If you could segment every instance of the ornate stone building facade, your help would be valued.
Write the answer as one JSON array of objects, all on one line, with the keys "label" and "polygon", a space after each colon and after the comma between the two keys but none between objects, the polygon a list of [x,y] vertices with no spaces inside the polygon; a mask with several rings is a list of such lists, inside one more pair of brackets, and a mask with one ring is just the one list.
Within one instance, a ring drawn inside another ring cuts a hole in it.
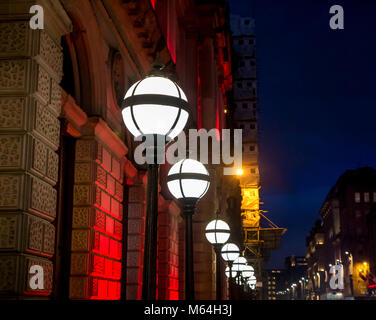
[{"label": "ornate stone building facade", "polygon": [[[1,298],[29,298],[40,296],[61,299],[141,299],[146,181],[146,169],[136,164],[133,158],[135,143],[123,124],[120,109],[122,98],[130,85],[147,74],[156,59],[166,65],[166,72],[177,79],[187,96],[191,106],[190,128],[222,129],[227,127],[226,110],[232,85],[227,8],[224,1],[124,0],[46,0],[34,1],[8,0],[0,3],[0,291]],[[211,176],[211,188],[194,215],[196,299],[211,299],[215,297],[214,259],[212,249],[205,239],[204,228],[219,209],[235,230],[240,226],[240,191],[236,178],[223,176],[220,166],[208,165]],[[172,201],[165,184],[167,165],[161,167],[158,226],[158,299],[184,299],[184,229],[178,205]],[[29,8],[36,4],[43,6],[44,29],[31,30]],[[34,265],[42,266],[44,274],[44,287],[37,289],[30,288],[30,268]]]}]

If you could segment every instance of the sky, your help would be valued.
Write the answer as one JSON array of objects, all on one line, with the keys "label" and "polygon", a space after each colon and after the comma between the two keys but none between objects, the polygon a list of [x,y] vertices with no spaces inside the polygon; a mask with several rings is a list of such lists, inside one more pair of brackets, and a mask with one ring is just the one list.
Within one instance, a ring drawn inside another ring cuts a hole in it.
[{"label": "sky", "polygon": [[[376,40],[376,0],[333,1],[319,0],[229,0],[231,13],[243,16],[253,16],[256,21],[256,58],[258,77],[259,136],[261,193],[262,209],[267,210],[267,214],[278,226],[287,228],[280,249],[272,253],[269,268],[280,268],[284,266],[284,257],[291,255],[305,255],[305,239],[314,223],[319,218],[318,211],[330,189],[345,170],[366,166],[376,167]],[[328,26],[331,15],[329,10],[332,5],[342,5],[344,12],[344,30],[333,30]]]}]

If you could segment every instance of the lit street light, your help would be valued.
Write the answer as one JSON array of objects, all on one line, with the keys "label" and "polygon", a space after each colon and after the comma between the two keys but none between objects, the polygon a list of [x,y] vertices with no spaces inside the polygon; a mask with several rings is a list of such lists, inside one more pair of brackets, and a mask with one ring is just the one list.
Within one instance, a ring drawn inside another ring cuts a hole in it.
[{"label": "lit street light", "polygon": [[221,270],[220,255],[222,245],[227,242],[230,236],[230,229],[227,223],[222,220],[215,219],[206,226],[205,233],[207,239],[213,246],[215,251],[216,257],[216,300],[222,300]]},{"label": "lit street light", "polygon": [[[230,301],[232,298],[232,281],[234,272],[232,269],[232,265],[234,260],[235,260],[239,257],[240,253],[239,247],[236,244],[232,243],[227,243],[222,247],[221,252],[222,257],[228,264],[228,275],[232,274],[231,275],[231,277],[228,277],[229,281],[229,293]],[[236,270],[235,273],[235,277],[237,273],[237,271]]]},{"label": "lit street light", "polygon": [[168,187],[172,195],[177,199],[183,201],[183,210],[182,215],[185,220],[186,246],[185,272],[186,300],[194,300],[194,281],[193,258],[193,241],[192,218],[195,211],[195,207],[199,199],[203,197],[207,191],[210,185],[209,178],[209,174],[204,165],[197,161],[192,159],[184,159],[173,165],[168,173],[167,180]]},{"label": "lit street light", "polygon": [[145,78],[132,85],[125,95],[122,107],[122,114],[125,125],[130,132],[138,139],[145,137],[147,172],[148,179],[147,186],[144,257],[143,280],[142,296],[144,300],[155,300],[156,294],[157,226],[158,204],[158,159],[164,155],[164,149],[166,141],[171,140],[183,130],[187,122],[189,114],[189,109],[187,99],[181,88],[174,82],[163,76],[160,70],[155,69]]}]

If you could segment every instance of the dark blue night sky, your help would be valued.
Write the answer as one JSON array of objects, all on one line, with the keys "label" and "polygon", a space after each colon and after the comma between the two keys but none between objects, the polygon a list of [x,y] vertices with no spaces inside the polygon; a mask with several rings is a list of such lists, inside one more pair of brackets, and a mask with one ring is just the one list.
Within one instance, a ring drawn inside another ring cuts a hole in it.
[{"label": "dark blue night sky", "polygon": [[[256,20],[258,83],[260,118],[260,163],[263,209],[269,211],[268,216],[278,225],[288,229],[284,237],[282,248],[271,255],[270,267],[283,267],[284,257],[291,254],[305,255],[305,238],[318,217],[318,211],[326,195],[337,179],[346,170],[366,166],[376,167],[376,0],[335,1],[303,0],[230,0],[231,13],[245,16],[252,15]],[[342,5],[345,13],[345,30],[331,30],[329,26],[329,8],[336,4]]]}]

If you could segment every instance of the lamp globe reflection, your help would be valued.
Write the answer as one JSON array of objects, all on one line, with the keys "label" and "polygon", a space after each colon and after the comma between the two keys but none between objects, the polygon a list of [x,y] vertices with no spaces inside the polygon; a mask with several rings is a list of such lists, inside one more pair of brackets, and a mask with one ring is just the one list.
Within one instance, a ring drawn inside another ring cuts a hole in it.
[{"label": "lamp globe reflection", "polygon": [[204,165],[198,161],[191,159],[183,159],[178,162],[172,166],[168,174],[167,178],[167,182],[168,188],[172,195],[177,199],[182,199],[186,202],[194,204],[201,198],[204,196],[208,189],[210,184],[209,179],[209,174]]},{"label": "lamp globe reflection", "polygon": [[124,98],[122,106],[122,114],[124,122],[129,131],[136,137],[152,135],[163,136],[168,139],[172,139],[178,135],[184,128],[187,122],[189,115],[188,110],[189,110],[187,98],[181,88],[173,81],[162,76],[153,73],[132,85],[127,92]]},{"label": "lamp globe reflection", "polygon": [[234,261],[240,255],[240,251],[237,245],[233,243],[226,243],[222,248],[221,253],[222,257],[225,261],[230,262]]},{"label": "lamp globe reflection", "polygon": [[217,219],[216,219],[214,220],[213,220],[206,226],[205,233],[207,240],[213,245],[218,245],[226,243],[230,236],[230,230],[229,226],[225,221]]},{"label": "lamp globe reflection", "polygon": [[247,265],[245,266],[244,266],[242,271],[241,272],[242,277],[245,278],[249,278],[254,275],[254,268],[252,266],[248,265]]}]

